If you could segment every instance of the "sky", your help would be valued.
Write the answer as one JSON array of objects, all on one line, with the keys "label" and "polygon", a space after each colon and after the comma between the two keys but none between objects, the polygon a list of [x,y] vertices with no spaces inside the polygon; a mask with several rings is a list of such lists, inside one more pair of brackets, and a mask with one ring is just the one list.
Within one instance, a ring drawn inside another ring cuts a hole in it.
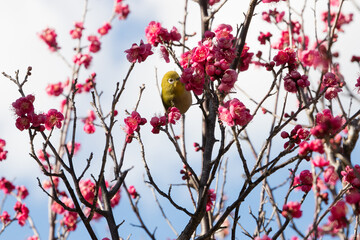
[{"label": "sky", "polygon": [[[44,90],[48,83],[63,81],[69,76],[70,71],[58,55],[49,51],[44,43],[39,40],[38,33],[46,27],[54,28],[58,36],[57,40],[61,48],[60,53],[67,59],[71,61],[76,42],[70,38],[69,32],[75,22],[80,20],[83,13],[84,1],[64,0],[60,1],[38,0],[26,1],[20,0],[0,1],[0,71],[12,75],[19,69],[21,79],[24,75],[28,66],[33,66],[32,75],[24,89],[27,94],[36,94],[35,108],[45,112],[51,108],[59,108],[59,99],[47,96]],[[110,102],[116,82],[122,81],[130,65],[126,58],[124,51],[145,38],[144,30],[150,21],[159,21],[165,28],[170,29],[174,26],[181,30],[180,22],[183,18],[183,0],[132,0],[128,2],[131,13],[126,21],[115,20],[109,34],[103,38],[101,51],[95,54],[92,64],[88,71],[82,71],[79,77],[84,80],[92,71],[97,73],[97,85],[104,93],[102,99],[104,106]],[[27,204],[30,208],[30,213],[39,229],[42,239],[46,239],[47,234],[46,213],[43,209],[47,201],[45,194],[37,186],[36,176],[44,179],[35,163],[29,156],[29,142],[25,132],[18,131],[14,126],[15,118],[10,105],[20,96],[15,85],[4,77],[0,76],[1,85],[0,90],[0,138],[7,140],[8,159],[0,163],[0,177],[4,176],[18,185],[24,184],[29,188],[30,194]],[[138,110],[142,116],[150,120],[152,116],[162,114],[163,110],[156,84],[156,72],[160,79],[167,70],[178,70],[173,62],[167,64],[162,60],[158,49],[154,49],[154,53],[145,63],[137,64],[129,79],[125,92],[120,100],[119,113],[119,122],[117,126],[119,146],[121,146],[124,134],[121,128],[122,120],[125,116],[125,110],[131,112],[135,106],[140,86],[145,83],[145,91]],[[143,129],[143,138],[150,167],[160,186],[166,190],[169,182],[181,182],[178,172],[182,167],[181,162],[171,154],[173,150],[164,135],[150,135],[151,127],[148,123]],[[153,230],[159,225],[166,225],[153,201],[151,191],[143,184],[144,174],[137,143],[132,143],[128,148],[124,169],[133,167],[127,178],[127,185],[135,185],[142,194],[142,199],[139,204],[144,211],[144,219]],[[89,0],[84,35],[92,34],[111,16],[112,0]],[[243,21],[248,1],[229,0],[217,17],[213,24],[230,23],[234,29]],[[239,86],[256,99],[260,99],[266,88],[259,87],[269,83],[267,73],[250,71],[239,75]],[[133,231],[132,239],[148,239],[142,230],[130,225],[138,223],[129,207],[124,193],[120,204],[115,210],[117,216],[127,215],[129,219],[120,230],[122,237],[126,237]],[[100,156],[103,142],[99,141],[104,135],[99,127],[95,134],[90,136],[80,135],[82,146],[78,156],[79,162],[81,167],[92,150],[95,154],[95,158]],[[187,115],[187,129],[188,149],[191,149],[192,142],[200,142],[201,134],[199,130],[201,126],[199,109],[193,105]],[[270,27],[261,21],[261,13],[266,7],[259,6],[252,23],[254,27],[250,30],[247,42],[251,49],[258,49],[257,37],[260,31],[269,31]],[[188,41],[194,46],[200,38],[199,9],[193,1],[189,1],[188,33],[197,32],[196,36]],[[14,223],[0,239],[24,239],[31,234],[27,226],[20,228]],[[79,97],[78,103],[81,108],[79,115],[85,116],[90,108],[90,95]],[[339,46],[354,46],[354,39],[359,39],[359,32],[354,32],[343,39]],[[186,218],[169,207],[169,216],[177,216],[174,221],[179,231]],[[157,230],[158,240],[174,236],[170,229],[165,227]],[[253,124],[249,127],[255,139],[261,139],[262,129]],[[196,168],[200,168],[200,154],[190,152],[189,157]],[[104,238],[108,232],[101,221],[94,229]],[[354,78],[357,73],[350,66],[346,65],[342,68],[349,78]],[[349,59],[355,50],[349,47],[342,49],[342,58]],[[85,234],[81,223],[78,230],[68,239],[75,239]],[[184,200],[182,190],[178,189],[173,192],[179,201]],[[240,96],[250,109],[255,106],[245,97]],[[234,161],[231,166],[241,172],[241,166]],[[229,173],[229,178],[238,179],[239,173]],[[272,3],[271,7],[286,8],[285,4],[279,2],[279,6]],[[232,187],[240,186],[241,178],[233,183]],[[107,178],[111,179],[111,166],[108,166]],[[348,2],[343,8],[350,10],[352,5]],[[265,117],[256,121],[261,124],[267,121]],[[96,163],[89,171],[96,172]],[[307,16],[311,19],[312,12],[306,12]],[[325,4],[324,0],[319,2],[319,7]],[[271,101],[264,105],[271,107]],[[310,23],[307,29],[314,28]],[[162,200],[163,206],[169,206]],[[11,201],[5,206],[11,207]]]}]

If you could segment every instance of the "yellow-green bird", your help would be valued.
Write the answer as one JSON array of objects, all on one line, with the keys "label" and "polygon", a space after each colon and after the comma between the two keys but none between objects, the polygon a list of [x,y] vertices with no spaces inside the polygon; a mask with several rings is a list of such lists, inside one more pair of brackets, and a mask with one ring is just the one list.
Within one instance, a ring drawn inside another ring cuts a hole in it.
[{"label": "yellow-green bird", "polygon": [[161,88],[162,86],[161,96],[163,104],[166,110],[168,110],[170,106],[171,107],[175,107],[179,109],[180,113],[183,114],[187,111],[192,103],[192,97],[190,92],[185,89],[185,85],[180,80],[180,78],[177,72],[173,71],[170,71],[166,73],[162,79]]}]

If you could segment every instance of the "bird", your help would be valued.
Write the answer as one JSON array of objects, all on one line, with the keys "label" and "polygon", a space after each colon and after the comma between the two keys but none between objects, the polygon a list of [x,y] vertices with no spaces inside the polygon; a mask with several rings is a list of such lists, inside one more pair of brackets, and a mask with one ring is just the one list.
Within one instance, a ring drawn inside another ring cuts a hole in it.
[{"label": "bird", "polygon": [[161,86],[162,90],[161,91],[161,96],[163,104],[166,110],[167,111],[170,107],[174,107],[178,108],[181,114],[183,114],[188,110],[192,103],[192,97],[190,92],[185,89],[185,84],[180,81],[180,77],[176,71],[169,71],[163,76]]}]

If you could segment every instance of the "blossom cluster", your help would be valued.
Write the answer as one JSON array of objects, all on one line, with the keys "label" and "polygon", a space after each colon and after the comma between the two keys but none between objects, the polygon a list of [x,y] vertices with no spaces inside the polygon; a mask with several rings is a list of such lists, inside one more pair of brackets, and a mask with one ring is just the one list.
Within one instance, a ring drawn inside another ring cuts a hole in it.
[{"label": "blossom cluster", "polygon": [[[66,226],[68,231],[72,231],[76,230],[78,219],[78,213],[66,210],[58,203],[54,201],[51,207],[52,211],[63,216],[61,221],[62,225]],[[79,182],[80,191],[84,199],[92,205],[95,197],[95,185],[90,179],[86,179]],[[67,196],[65,192],[58,192],[61,197],[61,202],[66,206],[70,208],[74,208],[74,204],[72,200]],[[121,196],[119,190],[110,201],[111,208],[119,204]],[[92,219],[98,219],[103,216],[95,212]],[[90,215],[90,209],[85,207],[85,215]],[[100,188],[98,196],[101,202],[101,190]],[[56,185],[55,187],[57,191],[58,180],[56,180]],[[107,181],[105,186],[109,187]],[[97,207],[99,207],[98,205],[97,203]]]},{"label": "blossom cluster", "polygon": [[245,126],[247,124],[251,121],[253,117],[250,113],[249,109],[246,108],[245,105],[236,98],[233,99],[226,102],[218,108],[219,116],[219,120],[220,120],[227,123],[227,125],[231,127],[235,125]]},{"label": "blossom cluster", "polygon": [[[232,34],[232,28],[230,25],[220,24],[213,32],[207,31],[204,35],[204,39],[198,43],[198,46],[189,51],[188,51],[181,55],[180,63],[184,70],[180,80],[185,84],[186,90],[191,91],[191,90],[197,95],[202,94],[205,82],[206,76],[209,76],[211,81],[219,80],[219,91],[227,93],[232,89],[237,79],[237,75],[234,70],[230,70],[230,66],[236,55],[234,45],[235,38]],[[238,67],[240,71],[244,71],[248,69],[253,53],[249,53],[249,47],[245,45],[244,49],[243,49]]]},{"label": "blossom cluster", "polygon": [[334,73],[330,72],[326,72],[328,73],[324,74],[322,83],[321,84],[322,89],[326,88],[325,97],[326,99],[330,100],[335,98],[338,96],[338,92],[340,92],[342,91],[341,87],[343,86],[343,83],[340,82],[339,77],[337,77]]},{"label": "blossom cluster", "polygon": [[96,117],[95,113],[93,112],[95,111],[90,110],[88,113],[87,117],[83,119],[84,125],[83,129],[85,133],[91,134],[95,132],[95,127],[93,122],[95,121]]},{"label": "blossom cluster", "polygon": [[301,206],[302,205],[298,202],[293,202],[291,201],[286,204],[283,205],[283,208],[281,213],[284,217],[289,218],[300,218],[302,215],[302,211],[300,210]]},{"label": "blossom cluster", "polygon": [[136,199],[139,195],[136,190],[134,186],[132,185],[130,185],[128,189],[129,195],[130,193],[131,198]]},{"label": "blossom cluster", "polygon": [[133,46],[129,49],[125,50],[126,56],[129,62],[134,63],[137,61],[140,63],[145,61],[149,55],[152,55],[153,53],[151,50],[151,44],[144,44],[142,40],[140,42],[140,46],[135,43],[131,45]]},{"label": "blossom cluster", "polygon": [[61,128],[64,118],[62,114],[55,109],[51,109],[45,114],[39,113],[41,114],[34,114],[34,108],[33,103],[36,98],[32,95],[27,95],[26,97],[22,97],[18,99],[14,102],[12,104],[14,111],[17,116],[16,122],[15,124],[17,128],[21,131],[31,128],[40,131],[44,131],[45,129],[50,130],[54,127]]},{"label": "blossom cluster", "polygon": [[[24,186],[16,186],[16,187],[9,181],[3,177],[0,180],[0,188],[4,193],[6,195],[10,195],[15,189],[17,190],[17,194],[12,194],[14,195],[19,199],[15,204],[14,206],[15,214],[14,219],[17,219],[18,223],[20,226],[24,226],[29,215],[29,210],[20,200],[24,200],[29,194],[27,188]],[[3,224],[6,224],[11,221],[11,217],[7,211],[3,211],[1,215],[0,214],[0,219]]]},{"label": "blossom cluster", "polygon": [[308,80],[308,76],[304,75],[301,75],[298,71],[294,70],[284,76],[284,86],[285,90],[292,93],[296,93],[297,92],[299,88],[305,88],[309,86],[310,84],[310,82]]},{"label": "blossom cluster", "polygon": [[208,197],[206,207],[206,211],[211,211],[214,205],[214,201],[216,200],[216,194],[214,189],[209,189],[208,192]]},{"label": "blossom cluster", "polygon": [[153,130],[152,128],[152,133],[157,134],[160,132],[160,128],[163,126],[164,126],[169,123],[172,124],[176,124],[176,120],[177,121],[181,118],[181,114],[179,110],[175,107],[171,107],[165,115],[160,117],[154,116],[150,121],[151,126],[152,124]]},{"label": "blossom cluster", "polygon": [[0,162],[6,159],[7,157],[7,155],[8,151],[6,150],[4,150],[5,144],[6,146],[6,141],[2,139],[0,139]]},{"label": "blossom cluster", "polygon": [[178,31],[176,27],[173,27],[169,32],[166,28],[162,27],[161,23],[153,21],[151,21],[147,27],[145,29],[145,33],[147,40],[147,42],[155,47],[159,44],[168,43],[172,41],[178,41],[181,39],[181,35]]},{"label": "blossom cluster", "polygon": [[325,109],[321,112],[323,113],[319,112],[316,116],[316,125],[310,131],[312,135],[318,138],[332,137],[336,136],[334,135],[339,132],[343,126],[346,120],[340,116],[338,116],[334,117],[331,113],[330,109]]},{"label": "blossom cluster", "polygon": [[127,143],[131,143],[133,137],[134,132],[138,132],[140,130],[140,126],[146,124],[147,120],[146,119],[141,117],[139,113],[135,111],[133,111],[130,116],[124,119],[125,127],[125,129],[124,129],[127,135],[126,137],[126,141]]},{"label": "blossom cluster", "polygon": [[50,51],[54,52],[60,49],[60,47],[59,47],[56,39],[57,37],[57,35],[54,29],[50,28],[46,28],[40,33],[39,34],[40,39],[44,41],[47,45],[48,46]]},{"label": "blossom cluster", "polygon": [[285,150],[288,146],[290,150],[291,149],[296,145],[294,144],[301,144],[299,143],[303,140],[305,140],[309,137],[310,133],[309,131],[305,129],[300,125],[296,125],[290,132],[290,135],[289,133],[285,131],[281,132],[281,137],[284,139],[288,138],[289,139],[284,145]]}]

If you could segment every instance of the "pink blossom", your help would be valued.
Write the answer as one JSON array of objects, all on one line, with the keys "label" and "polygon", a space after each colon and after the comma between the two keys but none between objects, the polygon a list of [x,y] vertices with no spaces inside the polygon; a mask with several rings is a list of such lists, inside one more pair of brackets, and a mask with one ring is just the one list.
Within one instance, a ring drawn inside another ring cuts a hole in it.
[{"label": "pink blossom", "polygon": [[355,86],[357,89],[357,93],[360,93],[360,76],[359,76],[356,81],[357,81],[355,85]]},{"label": "pink blossom", "polygon": [[356,188],[351,188],[347,193],[345,199],[347,203],[352,204],[356,206],[358,208],[360,201],[360,193],[358,189]]},{"label": "pink blossom", "polygon": [[112,207],[114,207],[118,205],[120,201],[121,197],[120,192],[120,190],[116,192],[116,193],[110,201],[111,208]]},{"label": "pink blossom", "polygon": [[76,54],[73,58],[73,62],[78,65],[85,65],[83,66],[87,69],[89,67],[92,60],[92,56],[88,54],[85,54],[80,53]]},{"label": "pink blossom", "polygon": [[224,38],[233,40],[232,39],[234,38],[232,34],[231,33],[233,29],[232,29],[231,25],[223,24],[221,24],[214,30],[215,36],[218,39]]},{"label": "pink blossom", "polygon": [[[297,191],[301,190],[301,186],[299,186],[297,185],[301,185],[300,178],[299,176],[295,176],[293,180],[293,182],[292,186],[296,188],[294,189]],[[297,187],[295,187],[296,185]]]},{"label": "pink blossom", "polygon": [[98,33],[102,36],[106,35],[111,28],[112,28],[109,22],[106,22],[102,27],[98,29]]},{"label": "pink blossom", "polygon": [[85,123],[84,127],[83,128],[84,132],[86,132],[88,134],[92,134],[94,133],[96,129],[93,123]]},{"label": "pink blossom", "polygon": [[181,118],[181,114],[179,110],[175,107],[171,107],[169,110],[168,117],[168,122],[171,124],[176,124],[176,121],[180,119]]},{"label": "pink blossom", "polygon": [[214,191],[216,190],[212,189],[209,189],[208,192],[208,197],[206,207],[206,211],[211,211],[212,207],[213,209],[214,202],[216,199],[216,193]]},{"label": "pink blossom", "polygon": [[289,92],[296,93],[298,88],[305,88],[309,86],[310,84],[309,80],[308,82],[308,78],[306,75],[302,75],[298,72],[295,70],[294,70],[284,76],[284,88]]},{"label": "pink blossom", "polygon": [[260,32],[260,36],[258,38],[258,42],[259,40],[260,44],[265,45],[266,41],[269,41],[270,43],[270,39],[272,36],[273,35],[269,32],[268,32],[265,34],[262,32]]},{"label": "pink blossom", "polygon": [[17,193],[17,197],[21,197],[19,198],[24,199],[29,195],[29,193],[26,187],[24,186],[16,186],[17,191],[18,191]]},{"label": "pink blossom", "polygon": [[311,134],[318,138],[323,138],[326,136],[334,136],[341,128],[345,122],[345,119],[340,116],[333,117],[330,110],[328,109],[324,109],[322,113],[318,113],[316,116],[316,126],[311,129]]},{"label": "pink blossom", "polygon": [[60,48],[57,43],[56,38],[57,38],[57,34],[56,34],[54,29],[49,28],[45,28],[40,34],[38,34],[41,40],[42,40],[46,43],[49,48],[49,50],[53,52],[59,50],[57,49],[61,49]]},{"label": "pink blossom", "polygon": [[221,80],[221,82],[219,86],[218,85],[218,90],[224,92],[224,93],[228,93],[233,87],[235,83],[237,80],[238,75],[236,71],[232,69],[227,69],[229,70],[226,70]]},{"label": "pink blossom", "polygon": [[[75,141],[74,148],[74,154],[76,154],[79,150],[81,146],[81,144],[76,142]],[[71,153],[72,147],[72,142],[70,141],[66,144],[67,150],[68,148],[69,153]]]},{"label": "pink blossom", "polygon": [[[336,18],[337,16],[337,12],[331,12],[330,15],[330,24],[332,27],[335,23],[336,20],[336,29],[341,32],[343,32],[342,26],[348,24],[353,21],[353,13],[346,15],[340,12],[340,13],[337,20]],[[324,26],[325,27],[324,32],[326,32],[328,27],[328,21],[329,15],[328,11],[326,11],[321,14],[321,20],[325,23]]]},{"label": "pink blossom", "polygon": [[313,178],[312,173],[308,170],[303,170],[300,174],[299,178],[302,186],[301,185],[301,190],[304,192],[309,192],[311,189],[313,182]]},{"label": "pink blossom", "polygon": [[337,87],[328,87],[330,88],[326,89],[325,96],[326,99],[330,100],[336,98],[338,96],[338,92],[341,92],[342,90],[341,88]]},{"label": "pink blossom", "polygon": [[88,35],[88,41],[90,41],[89,50],[91,52],[95,53],[99,51],[101,47],[101,42],[100,42],[98,37],[94,35],[90,35],[89,37]]},{"label": "pink blossom", "polygon": [[291,201],[286,204],[283,205],[282,213],[281,213],[284,217],[289,218],[300,218],[302,215],[302,211],[300,210],[301,206],[302,205],[298,202],[293,202]]},{"label": "pink blossom", "polygon": [[312,164],[316,167],[320,167],[321,168],[329,165],[329,161],[327,160],[322,156],[317,156],[311,160]]},{"label": "pink blossom", "polygon": [[145,29],[145,33],[147,40],[148,43],[156,47],[159,43],[162,43],[162,41],[167,42],[170,40],[170,35],[168,31],[164,28],[163,28],[159,22],[151,21],[147,27]]},{"label": "pink blossom", "polygon": [[52,187],[52,184],[54,184],[54,187],[57,188],[59,183],[59,178],[57,177],[52,177],[52,181],[50,180],[44,180],[42,184],[42,185],[44,189],[48,189]]},{"label": "pink blossom", "polygon": [[127,53],[127,56],[126,56],[129,62],[134,63],[137,61],[140,63],[145,61],[148,56],[153,54],[153,52],[151,50],[151,45],[149,44],[144,44],[142,40],[141,39],[139,47],[138,45],[134,43],[130,49],[124,51]]},{"label": "pink blossom", "polygon": [[252,116],[250,113],[249,109],[247,109],[243,103],[238,100],[238,99],[234,98],[234,99],[227,101],[223,106],[219,106],[218,110],[219,114],[219,118],[220,120],[225,122],[231,127],[235,125],[245,126],[247,124],[252,120]]},{"label": "pink blossom", "polygon": [[259,237],[255,237],[254,240],[272,240],[269,236],[265,235],[264,234],[261,238]]},{"label": "pink blossom", "polygon": [[29,211],[25,204],[23,204],[18,201],[15,205],[14,208],[14,209],[17,213],[16,215],[16,219],[17,219],[20,226],[24,226],[28,217]]},{"label": "pink blossom", "polygon": [[277,55],[274,56],[273,60],[275,61],[276,65],[277,66],[282,65],[287,63],[290,65],[296,64],[296,53],[293,49],[289,48],[285,48],[287,49],[281,50],[279,51]]},{"label": "pink blossom", "polygon": [[28,237],[27,240],[39,240],[39,239],[35,234],[34,236]]},{"label": "pink blossom", "polygon": [[[341,175],[343,176],[343,181],[349,183],[353,186],[356,187],[360,187],[360,180],[357,176],[359,173],[360,175],[360,166],[357,164],[356,164],[353,169],[349,166],[348,165],[345,167],[345,171],[341,171]],[[355,174],[355,172],[356,170],[357,174]]]},{"label": "pink blossom", "polygon": [[61,128],[62,124],[62,122],[64,119],[64,117],[62,113],[57,111],[56,109],[50,109],[46,115],[45,126],[47,130],[51,130],[55,125],[57,128]]},{"label": "pink blossom", "polygon": [[140,125],[144,125],[147,122],[145,118],[141,118],[140,114],[138,112],[134,111],[133,111],[130,116],[124,119],[125,124],[126,124],[125,128],[125,132],[129,135],[132,135],[135,131],[139,131],[140,127]]},{"label": "pink blossom", "polygon": [[170,33],[170,40],[175,41],[180,41],[181,37],[181,34],[179,33],[177,28],[175,27],[173,27],[170,32],[169,35]]},{"label": "pink blossom", "polygon": [[82,36],[82,32],[84,28],[83,26],[83,22],[75,22],[75,29],[70,30],[70,34],[73,39],[80,39]]},{"label": "pink blossom", "polygon": [[76,229],[77,218],[78,216],[76,212],[70,212],[66,211],[64,215],[64,217],[62,221],[67,228],[68,231],[75,231]]},{"label": "pink blossom", "polygon": [[208,47],[203,45],[199,44],[200,45],[193,50],[192,61],[195,62],[199,63],[203,63],[206,59],[208,57],[209,51]]},{"label": "pink blossom", "polygon": [[6,159],[7,157],[7,155],[8,151],[4,150],[5,144],[6,146],[6,141],[2,139],[0,139],[0,162]]},{"label": "pink blossom", "polygon": [[164,46],[161,46],[160,49],[161,55],[164,59],[166,63],[169,63],[170,61],[169,57],[169,53],[168,52]]},{"label": "pink blossom", "polygon": [[12,104],[13,107],[17,116],[23,116],[27,114],[30,114],[34,112],[34,108],[33,103],[35,99],[36,98],[32,95],[27,95],[26,97],[22,97],[18,99],[14,102]]},{"label": "pink blossom", "polygon": [[242,51],[240,61],[238,67],[238,69],[241,71],[246,71],[248,69],[249,65],[251,62],[252,56],[253,58],[254,53],[247,52],[249,51],[249,47],[245,44],[245,45]]},{"label": "pink blossom", "polygon": [[208,4],[211,6],[214,5],[214,4],[219,2],[221,0],[208,0]]},{"label": "pink blossom", "polygon": [[334,74],[330,72],[326,72],[328,73],[324,74],[322,84],[323,85],[326,87],[333,87],[338,85],[339,81],[338,77]]},{"label": "pink blossom", "polygon": [[324,153],[324,148],[323,143],[321,139],[314,139],[316,140],[312,140],[309,145],[310,150],[322,154]]},{"label": "pink blossom", "polygon": [[119,14],[118,15],[119,20],[125,20],[129,14],[130,12],[129,6],[126,3],[126,5],[121,2],[120,2],[115,5],[115,13]]},{"label": "pink blossom", "polygon": [[153,126],[152,133],[157,134],[159,133],[160,129],[161,126],[165,126],[167,121],[166,116],[156,117],[156,116],[151,119],[150,124]]},{"label": "pink blossom", "polygon": [[89,179],[85,180],[83,180],[79,182],[79,186],[81,193],[85,200],[92,204],[95,196],[95,184]]},{"label": "pink blossom", "polygon": [[63,90],[63,86],[61,82],[59,82],[55,84],[48,84],[48,85],[45,90],[48,95],[51,96],[60,96],[58,95],[62,94]]},{"label": "pink blossom", "polygon": [[307,156],[307,154],[311,151],[309,143],[306,141],[304,141],[300,143],[299,146],[299,152],[298,150],[299,156],[303,157]]},{"label": "pink blossom", "polygon": [[348,210],[348,209],[345,202],[341,200],[342,201],[338,201],[330,210],[331,214],[328,219],[329,219],[330,222],[332,222],[335,229],[340,229],[346,227],[347,223],[346,215]]},{"label": "pink blossom", "polygon": [[317,67],[319,60],[320,56],[318,51],[315,49],[313,50],[306,50],[302,51],[299,53],[300,59],[303,65],[306,66],[311,67],[312,65],[315,69]]},{"label": "pink blossom", "polygon": [[323,176],[324,174],[324,180],[325,182],[331,184],[329,185],[335,186],[336,183],[339,178],[336,172],[335,173],[335,168],[332,166],[327,167],[324,171]]},{"label": "pink blossom", "polygon": [[3,224],[6,224],[11,221],[10,215],[9,215],[7,211],[3,211],[3,212],[0,216],[0,218]]},{"label": "pink blossom", "polygon": [[194,94],[198,95],[202,94],[204,86],[205,81],[205,77],[203,73],[199,72],[194,72],[194,69],[190,67],[191,68],[185,68],[180,78],[180,81],[185,84],[185,87],[187,91],[192,91],[195,93]]},{"label": "pink blossom", "polygon": [[132,184],[130,187],[129,185],[128,191],[132,198],[135,199],[137,198],[138,194],[134,186]]},{"label": "pink blossom", "polygon": [[22,116],[17,118],[15,124],[17,128],[21,131],[23,131],[25,129],[29,129],[31,124],[31,118],[28,116]]}]

